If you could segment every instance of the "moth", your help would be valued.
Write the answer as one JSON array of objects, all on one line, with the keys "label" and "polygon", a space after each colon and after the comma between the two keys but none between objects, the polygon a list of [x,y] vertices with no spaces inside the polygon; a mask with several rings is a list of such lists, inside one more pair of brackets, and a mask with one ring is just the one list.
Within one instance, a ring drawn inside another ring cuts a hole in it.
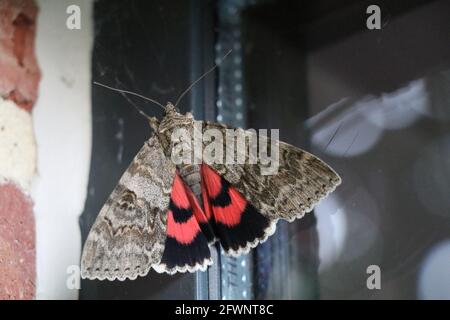
[{"label": "moth", "polygon": [[[236,256],[248,252],[275,232],[276,224],[279,219],[290,221],[303,217],[305,213],[310,212],[319,201],[335,189],[342,182],[337,173],[320,159],[313,155],[289,144],[277,141],[279,148],[279,167],[276,175],[262,175],[260,164],[231,164],[223,163],[176,165],[171,160],[172,143],[171,138],[174,130],[184,127],[185,131],[216,129],[224,132],[228,127],[218,123],[195,120],[190,113],[182,114],[169,102],[164,108],[164,116],[160,121],[154,117],[148,117],[153,134],[145,143],[121,178],[102,208],[85,242],[81,260],[81,274],[83,278],[93,279],[124,280],[147,275],[150,269],[167,273],[205,271],[212,263],[209,245],[219,242],[226,254]],[[190,187],[196,181],[200,185],[199,198]]]}]

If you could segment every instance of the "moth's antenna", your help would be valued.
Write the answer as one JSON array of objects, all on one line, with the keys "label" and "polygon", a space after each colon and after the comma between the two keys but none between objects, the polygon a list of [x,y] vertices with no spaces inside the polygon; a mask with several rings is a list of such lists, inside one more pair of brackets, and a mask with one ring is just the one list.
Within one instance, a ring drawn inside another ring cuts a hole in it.
[{"label": "moth's antenna", "polygon": [[210,73],[216,69],[227,57],[232,51],[232,49],[230,49],[218,62],[201,76],[196,80],[186,89],[181,93],[176,101],[175,106],[176,107],[184,96],[200,81],[204,78]]},{"label": "moth's antenna", "polygon": [[[144,96],[140,94],[126,90],[124,90],[108,86],[104,84],[94,81],[93,83],[100,86],[104,87],[111,90],[119,92],[123,94],[129,94],[135,96],[153,103],[159,106],[164,110],[165,110],[165,108],[162,104],[155,100]],[[143,111],[133,104],[138,110],[142,115]]]},{"label": "moth's antenna", "polygon": [[132,101],[125,93],[121,92],[120,92],[123,97],[136,109],[139,113],[150,121],[152,121],[152,117],[151,117],[147,114]]}]

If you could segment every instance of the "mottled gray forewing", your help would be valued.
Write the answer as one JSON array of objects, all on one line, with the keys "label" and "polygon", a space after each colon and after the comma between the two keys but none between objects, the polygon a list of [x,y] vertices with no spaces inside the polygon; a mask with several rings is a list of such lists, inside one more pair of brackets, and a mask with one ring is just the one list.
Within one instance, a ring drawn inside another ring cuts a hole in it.
[{"label": "mottled gray forewing", "polygon": [[[276,219],[280,218],[290,221],[301,217],[307,212],[311,211],[317,203],[331,192],[340,184],[341,180],[337,173],[321,160],[313,155],[289,144],[277,141],[269,141],[279,145],[279,165],[277,174],[263,175],[261,164],[249,164],[247,160],[245,164],[209,164],[237,189],[262,214],[270,218]],[[203,130],[214,128],[224,131],[229,127],[217,123],[203,122]],[[232,146],[227,145],[225,152],[236,152]]]},{"label": "mottled gray forewing", "polygon": [[153,135],[143,146],[121,178],[118,184],[102,208],[89,234],[83,249],[81,264],[81,274],[83,278],[96,279],[123,280],[127,278],[134,279],[138,276],[145,276],[152,266],[159,264],[163,253],[166,236],[166,220],[171,190],[175,172],[175,165],[165,156],[157,137]]}]

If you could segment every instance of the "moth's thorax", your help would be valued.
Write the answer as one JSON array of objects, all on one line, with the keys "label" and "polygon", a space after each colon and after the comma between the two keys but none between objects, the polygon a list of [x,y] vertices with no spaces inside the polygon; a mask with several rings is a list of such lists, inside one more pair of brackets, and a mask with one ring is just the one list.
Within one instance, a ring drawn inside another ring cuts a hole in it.
[{"label": "moth's thorax", "polygon": [[159,125],[158,131],[161,135],[172,131],[176,128],[191,127],[194,121],[192,114],[188,112],[189,113],[183,114],[179,113],[175,106],[169,102],[165,108],[165,116],[161,121]]},{"label": "moth's thorax", "polygon": [[194,126],[195,121],[191,113],[182,114],[178,112],[178,111],[174,105],[170,103],[168,103],[165,108],[165,114],[159,125],[157,130],[157,134],[159,138],[163,148],[166,156],[170,156],[170,152],[173,145],[172,137],[174,132],[177,130],[181,130],[187,134],[192,134]]}]

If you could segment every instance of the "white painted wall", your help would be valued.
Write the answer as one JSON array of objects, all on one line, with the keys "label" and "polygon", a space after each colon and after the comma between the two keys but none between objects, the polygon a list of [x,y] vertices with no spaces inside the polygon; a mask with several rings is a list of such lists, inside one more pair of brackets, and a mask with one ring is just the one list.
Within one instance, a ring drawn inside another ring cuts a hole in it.
[{"label": "white painted wall", "polygon": [[[91,52],[93,40],[92,0],[38,0],[39,10],[36,47],[38,61],[42,72],[38,101],[33,112],[38,154],[38,171],[32,193],[35,203],[37,239],[37,299],[76,299],[79,291],[67,289],[66,282],[68,277],[67,268],[71,265],[79,265],[81,246],[78,219],[83,210],[87,192],[88,177],[90,165],[92,133],[90,88],[91,84]],[[81,30],[69,30],[66,26],[66,8],[73,3],[81,7]]]},{"label": "white painted wall", "polygon": [[5,180],[15,182],[25,193],[29,193],[30,189],[36,169],[36,149],[33,128],[32,119],[29,113],[16,105],[13,101],[7,100],[3,100],[0,96],[0,165],[0,184]]}]

